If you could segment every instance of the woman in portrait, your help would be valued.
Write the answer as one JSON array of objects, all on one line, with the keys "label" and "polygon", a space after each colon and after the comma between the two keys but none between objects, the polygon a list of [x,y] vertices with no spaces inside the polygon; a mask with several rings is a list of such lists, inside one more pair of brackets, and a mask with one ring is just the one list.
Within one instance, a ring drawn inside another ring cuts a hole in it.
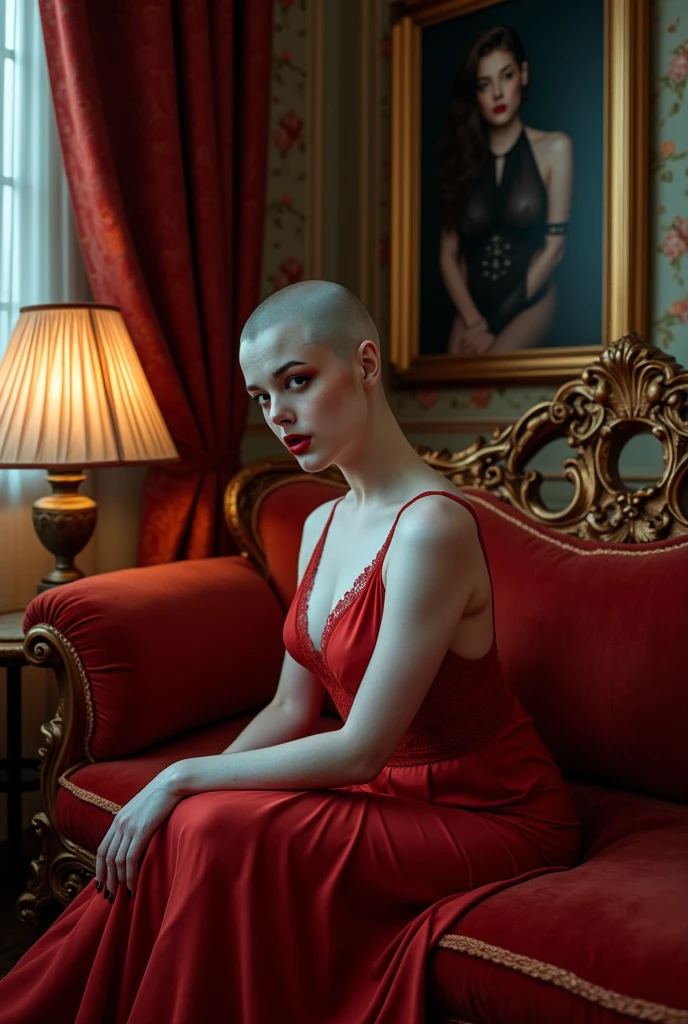
[{"label": "woman in portrait", "polygon": [[[317,475],[336,464],[344,479],[340,494],[313,507],[302,528],[293,599],[283,622],[284,658],[274,697],[225,749],[169,764],[115,814],[97,850],[96,877],[0,983],[0,1024],[201,1024],[218,1020],[244,1024],[417,1024],[426,1019],[425,971],[429,951],[474,902],[524,878],[576,865],[580,852],[580,825],[555,761],[501,672],[490,570],[478,514],[460,489],[426,463],[407,441],[383,392],[379,332],[357,297],[336,283],[306,280],[276,292],[252,313],[242,332],[239,358],[247,389],[271,433],[297,460],[293,471]],[[342,718],[337,727],[324,729],[319,715],[328,692]],[[258,670],[260,650],[240,652],[242,671]]]},{"label": "woman in portrait", "polygon": [[480,353],[538,347],[552,328],[556,307],[555,269],[563,257],[571,201],[573,162],[571,139],[561,131],[546,131],[524,125],[520,108],[528,93],[529,71],[524,46],[518,34],[507,26],[498,26],[483,31],[475,41],[454,81],[445,137],[441,146],[438,170],[438,194],[441,225],[440,271],[456,310],[446,351],[451,354]]}]

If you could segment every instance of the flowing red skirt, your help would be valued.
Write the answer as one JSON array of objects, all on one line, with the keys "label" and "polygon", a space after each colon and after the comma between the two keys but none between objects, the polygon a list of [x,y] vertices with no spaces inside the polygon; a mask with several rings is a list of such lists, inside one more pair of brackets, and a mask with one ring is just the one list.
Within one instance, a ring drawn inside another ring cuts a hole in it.
[{"label": "flowing red skirt", "polygon": [[520,707],[494,739],[469,754],[426,765],[386,768],[372,784],[327,790],[249,790],[203,793],[184,799],[154,836],[143,859],[135,899],[121,886],[112,905],[90,883],[0,983],[0,1024],[199,1024],[220,1019],[239,1024],[287,1021],[302,1024],[417,1024],[425,1020],[426,959],[434,946],[474,903],[507,886],[545,872],[572,867],[579,855],[579,826],[559,776],[525,712]]}]

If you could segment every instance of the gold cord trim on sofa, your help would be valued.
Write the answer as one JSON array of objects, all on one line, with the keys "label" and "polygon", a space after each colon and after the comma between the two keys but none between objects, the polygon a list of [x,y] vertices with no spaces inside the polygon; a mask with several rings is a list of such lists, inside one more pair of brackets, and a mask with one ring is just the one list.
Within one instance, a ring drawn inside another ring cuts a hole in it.
[{"label": "gold cord trim on sofa", "polygon": [[86,790],[76,785],[67,778],[68,773],[75,771],[88,762],[83,762],[72,767],[66,772],[61,775],[58,781],[65,789],[71,793],[78,799],[86,803],[93,805],[110,813],[114,816],[121,808],[121,806],[95,793]]},{"label": "gold cord trim on sofa", "polygon": [[648,557],[671,553],[688,545],[688,537],[683,543],[679,543],[669,547],[646,551],[630,550],[607,550],[603,546],[593,549],[580,549],[566,542],[542,533],[528,524],[522,522],[493,504],[473,494],[466,495],[471,503],[477,504],[506,520],[521,529],[544,541],[562,549],[581,556],[632,557]]},{"label": "gold cord trim on sofa", "polygon": [[84,737],[84,751],[90,763],[94,761],[90,748],[90,743],[94,729],[94,709],[90,681],[86,673],[81,659],[74,646],[66,637],[62,635],[62,641],[68,649],[76,665],[79,676],[82,683],[86,713],[86,729]]},{"label": "gold cord trim on sofa", "polygon": [[79,678],[81,682],[84,698],[84,704],[86,716],[86,728],[83,741],[85,754],[89,762],[93,763],[95,759],[91,754],[90,743],[94,729],[94,708],[91,685],[80,657],[76,649],[69,639],[52,625],[45,623],[40,623],[41,628],[53,634],[64,647],[68,650],[73,662],[76,666]]},{"label": "gold cord trim on sofa", "polygon": [[[615,992],[594,984],[563,968],[497,947],[474,938],[447,933],[441,938],[438,946],[488,961],[557,986],[598,1005],[640,1020],[653,1022],[657,1024],[688,1024],[688,1010],[677,1009]],[[445,1018],[447,1024],[453,1019]]]}]

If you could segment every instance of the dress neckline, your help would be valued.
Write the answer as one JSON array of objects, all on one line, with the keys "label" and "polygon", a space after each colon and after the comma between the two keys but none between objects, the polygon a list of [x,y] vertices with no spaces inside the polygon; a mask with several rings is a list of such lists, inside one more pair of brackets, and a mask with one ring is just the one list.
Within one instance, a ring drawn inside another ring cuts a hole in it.
[{"label": "dress neckline", "polygon": [[[301,609],[300,619],[302,624],[302,632],[308,646],[308,652],[326,667],[326,651],[329,639],[338,621],[359,595],[365,591],[369,582],[386,551],[400,515],[408,505],[419,498],[429,494],[444,494],[468,508],[475,518],[479,536],[491,580],[491,576],[480,525],[475,512],[469,503],[446,491],[438,490],[429,490],[416,495],[400,508],[383,544],[370,564],[366,566],[356,578],[351,586],[334,606],[327,617],[323,629],[319,651],[315,646],[309,629],[308,614],[310,599],[325,542],[336,507],[345,495],[335,501],[302,579],[300,591],[297,600]],[[472,665],[484,662],[496,648],[496,634],[494,616],[494,596],[492,607],[493,631],[493,643],[485,654],[477,658],[468,658],[448,648],[445,657],[452,657],[465,664]]]},{"label": "dress neckline", "polygon": [[490,154],[495,161],[502,158],[506,158],[513,153],[522,140],[526,133],[525,130],[525,126],[523,126],[521,131],[511,147],[503,153],[495,153],[492,149],[488,147],[488,150]]}]

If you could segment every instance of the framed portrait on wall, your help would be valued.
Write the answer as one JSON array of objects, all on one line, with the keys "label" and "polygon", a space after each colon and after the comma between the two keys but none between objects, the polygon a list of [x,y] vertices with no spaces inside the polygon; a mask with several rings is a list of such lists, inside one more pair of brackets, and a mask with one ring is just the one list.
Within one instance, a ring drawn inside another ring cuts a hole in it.
[{"label": "framed portrait on wall", "polygon": [[391,96],[390,360],[395,385],[423,383],[565,381],[585,367],[608,343],[633,330],[647,337],[649,162],[649,0],[467,0],[403,0],[393,6]]}]

